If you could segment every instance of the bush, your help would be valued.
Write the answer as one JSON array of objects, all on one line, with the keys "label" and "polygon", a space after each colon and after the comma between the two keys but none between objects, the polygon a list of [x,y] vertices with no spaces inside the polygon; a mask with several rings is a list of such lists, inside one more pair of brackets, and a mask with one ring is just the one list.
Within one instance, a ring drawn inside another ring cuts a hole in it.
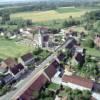
[{"label": "bush", "polygon": [[85,46],[90,48],[94,48],[94,43],[92,39],[88,39],[84,41],[83,44]]}]

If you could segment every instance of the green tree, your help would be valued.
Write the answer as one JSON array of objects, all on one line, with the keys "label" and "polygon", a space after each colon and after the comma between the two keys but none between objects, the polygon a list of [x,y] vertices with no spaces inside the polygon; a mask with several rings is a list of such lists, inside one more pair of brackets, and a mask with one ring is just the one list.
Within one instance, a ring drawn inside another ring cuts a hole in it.
[{"label": "green tree", "polygon": [[2,22],[5,23],[5,22],[10,20],[10,15],[9,11],[4,11],[1,16],[2,16]]},{"label": "green tree", "polygon": [[88,39],[84,41],[83,44],[84,46],[92,48],[94,47],[94,43],[92,39]]},{"label": "green tree", "polygon": [[91,96],[91,92],[86,90],[83,90],[82,93],[84,100],[89,100]]},{"label": "green tree", "polygon": [[96,63],[92,62],[89,62],[85,63],[81,70],[81,74],[82,73],[87,77],[91,77],[96,78],[98,75],[98,69]]}]

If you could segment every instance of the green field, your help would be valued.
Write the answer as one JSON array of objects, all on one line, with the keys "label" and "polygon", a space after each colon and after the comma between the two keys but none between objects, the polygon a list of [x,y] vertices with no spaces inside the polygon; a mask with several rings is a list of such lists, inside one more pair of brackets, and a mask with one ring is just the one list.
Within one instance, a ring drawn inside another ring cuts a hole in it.
[{"label": "green field", "polygon": [[59,13],[67,13],[65,12],[69,13],[74,12],[79,12],[83,10],[78,8],[72,7],[60,7],[62,8],[58,8],[56,11]]},{"label": "green field", "polygon": [[94,10],[99,8],[82,8],[68,7],[62,7],[60,8],[59,8],[55,10],[44,11],[40,11],[26,12],[16,13],[11,15],[12,18],[19,18],[28,19],[32,19],[33,22],[41,22],[45,21],[56,20],[61,19],[59,20],[64,19],[66,19],[70,17],[68,16],[79,17],[89,11]]},{"label": "green field", "polygon": [[[65,19],[70,17],[68,16],[79,17],[85,13],[87,11],[85,10],[80,10],[76,12],[76,7],[75,9],[69,8],[59,8],[56,10],[44,11],[42,11],[38,12],[40,11],[28,12],[16,13],[10,16],[13,18],[19,18],[28,19],[32,19],[33,22],[40,22],[54,20],[61,19]],[[70,11],[73,10],[73,12]]]},{"label": "green field", "polygon": [[17,43],[13,40],[7,40],[3,38],[0,38],[0,58],[4,58],[2,59],[9,57],[17,57],[21,56],[21,55],[26,53],[27,52],[31,51],[33,49],[30,47],[24,46],[20,44],[15,44]]}]

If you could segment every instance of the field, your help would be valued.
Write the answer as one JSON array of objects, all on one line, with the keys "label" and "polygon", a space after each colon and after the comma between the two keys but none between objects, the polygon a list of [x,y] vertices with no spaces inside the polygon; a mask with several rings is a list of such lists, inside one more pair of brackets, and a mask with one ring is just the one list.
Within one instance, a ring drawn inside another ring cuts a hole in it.
[{"label": "field", "polygon": [[82,8],[68,7],[62,7],[55,10],[43,11],[38,11],[28,12],[16,13],[11,15],[12,18],[17,18],[30,19],[34,22],[41,22],[53,20],[66,19],[70,17],[68,16],[79,17],[88,11],[94,10],[99,8]]},{"label": "field", "polygon": [[67,13],[65,12],[69,13],[74,12],[79,12],[83,10],[78,8],[72,7],[61,7],[56,10],[58,13]]},{"label": "field", "polygon": [[31,46],[29,49],[29,47],[18,44],[15,44],[17,43],[13,40],[7,40],[3,38],[0,38],[0,58],[5,59],[3,58],[12,57],[18,57],[22,55],[23,54],[24,54],[29,51],[32,50]]},{"label": "field", "polygon": [[87,11],[85,10],[80,10],[76,12],[76,7],[75,9],[69,8],[60,8],[56,10],[44,11],[42,11],[38,12],[40,11],[31,12],[27,12],[17,13],[10,16],[13,18],[19,18],[28,19],[32,19],[33,22],[38,22],[47,21],[61,19],[66,19],[70,16],[76,17],[80,17],[82,15]]}]

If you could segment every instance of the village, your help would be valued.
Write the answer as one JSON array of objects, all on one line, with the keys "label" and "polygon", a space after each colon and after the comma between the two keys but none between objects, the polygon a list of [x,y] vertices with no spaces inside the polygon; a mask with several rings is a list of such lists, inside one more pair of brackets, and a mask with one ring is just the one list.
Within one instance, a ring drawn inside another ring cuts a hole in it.
[{"label": "village", "polygon": [[[77,89],[76,91],[80,92],[81,91],[85,91],[90,95],[86,98],[91,98],[91,100],[99,100],[100,96],[100,76],[99,78],[100,72],[100,57],[98,57],[92,56],[87,54],[87,48],[83,47],[83,45],[81,45],[87,36],[84,31],[79,32],[75,30],[76,26],[71,27],[66,29],[51,29],[47,27],[38,26],[36,27],[32,27],[20,29],[13,33],[13,34],[8,32],[8,34],[6,34],[6,38],[12,40],[16,39],[16,43],[31,46],[37,50],[33,53],[34,52],[28,52],[18,58],[14,58],[10,57],[3,60],[0,63],[0,93],[1,98],[6,98],[8,96],[15,95],[11,97],[11,100],[34,100],[37,98],[45,98],[45,92],[47,88],[49,91],[47,95],[50,95],[51,99],[49,100],[66,100],[66,92],[68,88],[71,92],[71,89]],[[100,49],[100,37],[98,33],[93,40],[95,47],[96,48]],[[17,84],[22,83],[25,82],[27,83],[24,83],[22,88],[18,89]],[[1,32],[0,37],[5,37],[5,33]],[[53,86],[52,87],[48,89],[49,85],[55,85]],[[36,74],[30,78],[29,77],[35,73],[36,70]],[[93,67],[91,69],[91,63]],[[24,89],[24,84],[26,85]],[[13,91],[12,93],[8,91]],[[25,81],[28,80],[30,81]]]}]

